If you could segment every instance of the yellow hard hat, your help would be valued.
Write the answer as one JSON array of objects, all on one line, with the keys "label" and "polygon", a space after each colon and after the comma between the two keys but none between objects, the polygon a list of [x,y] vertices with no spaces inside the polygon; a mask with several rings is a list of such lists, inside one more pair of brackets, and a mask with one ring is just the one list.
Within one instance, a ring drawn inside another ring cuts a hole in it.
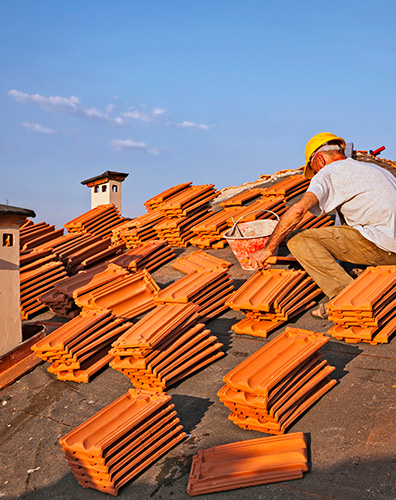
[{"label": "yellow hard hat", "polygon": [[305,149],[305,157],[306,163],[304,169],[304,175],[307,179],[311,179],[314,174],[310,166],[310,160],[314,152],[322,146],[330,141],[334,141],[339,142],[343,149],[345,149],[345,143],[344,139],[333,134],[328,132],[323,132],[325,133],[320,133],[312,137],[308,142]]}]

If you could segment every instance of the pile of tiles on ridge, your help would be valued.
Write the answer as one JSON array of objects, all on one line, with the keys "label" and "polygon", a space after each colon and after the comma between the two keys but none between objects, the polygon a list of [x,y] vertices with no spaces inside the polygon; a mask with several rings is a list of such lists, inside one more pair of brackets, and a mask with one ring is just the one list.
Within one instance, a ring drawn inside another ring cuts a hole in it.
[{"label": "pile of tiles on ridge", "polygon": [[327,305],[328,319],[336,324],[327,333],[338,339],[350,343],[366,342],[371,344],[386,343],[394,332],[396,327],[396,266],[380,266],[376,267],[369,267],[357,278],[330,301]]},{"label": "pile of tiles on ridge", "polygon": [[120,488],[178,443],[185,438],[186,434],[181,426],[170,397],[163,394],[148,393],[140,390],[130,389],[127,393],[116,400],[60,439],[60,443],[72,472],[80,485],[85,488],[91,488],[117,497]]},{"label": "pile of tiles on ridge", "polygon": [[225,304],[232,309],[243,312],[247,317],[231,327],[236,333],[245,334],[266,338],[269,333],[294,316],[310,308],[315,304],[318,297],[322,292],[304,270],[288,270],[272,268],[258,271],[253,275],[237,290],[230,297]]},{"label": "pile of tiles on ridge", "polygon": [[158,223],[155,227],[159,238],[167,240],[172,246],[185,247],[189,244],[189,241],[193,235],[191,228],[205,219],[211,214],[209,203],[212,199],[216,197],[216,192],[212,184],[195,186],[189,185],[161,202],[157,199],[157,210],[167,218]]},{"label": "pile of tiles on ridge", "polygon": [[113,229],[124,222],[126,219],[122,217],[114,204],[107,204],[105,205],[99,205],[65,224],[64,227],[71,233],[75,232],[82,233],[88,233],[94,235],[99,235],[102,237],[110,237]]},{"label": "pile of tiles on ridge", "polygon": [[328,375],[335,369],[329,365],[326,360],[322,360],[317,350],[331,339],[324,334],[295,328],[287,328],[285,332],[279,335],[240,364],[223,378],[226,385],[218,392],[218,397],[232,412],[229,416],[229,420],[244,429],[255,430],[272,434],[284,434],[286,429],[308,408],[336,384],[336,380],[331,380]]},{"label": "pile of tiles on ridge", "polygon": [[306,437],[303,433],[298,432],[285,435],[260,438],[217,446],[199,451],[194,455],[186,493],[192,496],[227,490],[288,480],[300,479],[308,469],[308,457]]},{"label": "pile of tiles on ridge", "polygon": [[198,312],[205,321],[219,314],[228,309],[226,302],[234,288],[232,280],[225,268],[219,268],[210,270],[195,270],[176,281],[171,284],[157,293],[154,299],[155,305],[180,303],[184,304],[190,302],[198,305]]},{"label": "pile of tiles on ridge", "polygon": [[211,270],[218,269],[228,269],[232,264],[232,263],[211,255],[207,253],[202,250],[190,253],[187,257],[178,257],[172,265],[172,267],[186,274],[188,274],[193,271]]},{"label": "pile of tiles on ridge", "polygon": [[127,248],[133,248],[147,241],[157,239],[158,237],[155,227],[157,224],[165,219],[164,215],[157,210],[139,216],[132,220],[125,222],[112,231],[112,235],[111,240],[113,244],[118,244],[123,241]]},{"label": "pile of tiles on ridge", "polygon": [[210,335],[210,330],[205,329],[205,325],[199,322],[200,318],[197,305],[191,304],[167,304],[158,306],[132,326],[117,340],[112,345],[112,349],[108,352],[115,358],[110,362],[110,366],[128,376],[135,387],[161,392],[173,384],[191,374],[224,355],[220,349],[222,345],[215,336]]},{"label": "pile of tiles on ridge", "polygon": [[59,380],[87,383],[92,376],[109,363],[112,358],[108,353],[111,343],[115,340],[131,326],[130,322],[117,318],[108,311],[90,312],[83,316],[76,317],[33,345],[32,349],[39,358],[51,363],[48,371],[55,374]]}]

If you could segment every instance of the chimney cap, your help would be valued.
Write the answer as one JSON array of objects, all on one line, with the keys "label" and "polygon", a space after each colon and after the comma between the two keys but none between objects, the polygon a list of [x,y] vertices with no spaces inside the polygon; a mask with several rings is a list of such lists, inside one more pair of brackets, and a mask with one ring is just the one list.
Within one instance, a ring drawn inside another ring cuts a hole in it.
[{"label": "chimney cap", "polygon": [[27,217],[36,217],[36,213],[32,210],[24,208],[18,207],[2,204],[0,204],[0,215],[15,215]]},{"label": "chimney cap", "polygon": [[121,182],[125,180],[125,178],[130,174],[126,173],[123,173],[111,171],[107,171],[102,174],[88,179],[81,182],[81,184],[86,185],[89,187],[91,187],[97,184],[102,184],[107,182],[110,180],[115,180]]}]

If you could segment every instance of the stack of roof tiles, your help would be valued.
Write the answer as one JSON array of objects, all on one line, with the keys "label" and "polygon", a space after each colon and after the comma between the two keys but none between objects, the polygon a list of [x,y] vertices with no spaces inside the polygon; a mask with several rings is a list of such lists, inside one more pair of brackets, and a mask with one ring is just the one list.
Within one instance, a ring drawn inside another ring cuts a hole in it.
[{"label": "stack of roof tiles", "polygon": [[128,275],[127,271],[121,267],[114,264],[107,263],[92,267],[88,271],[83,271],[71,277],[66,278],[58,282],[48,291],[39,297],[39,300],[53,311],[57,315],[62,317],[71,318],[79,314],[80,308],[76,305],[75,300],[79,297],[101,287],[102,286]]},{"label": "stack of roof tiles", "polygon": [[158,238],[155,228],[156,225],[165,219],[164,215],[157,210],[142,215],[130,221],[125,222],[112,231],[112,240],[113,244],[124,242],[127,248],[133,248],[148,240],[154,240]]},{"label": "stack of roof tiles", "polygon": [[203,323],[199,323],[198,307],[193,304],[168,304],[157,307],[141,319],[113,343],[113,347],[109,352],[115,357],[109,365],[129,377],[133,385],[137,387],[160,392],[165,390],[173,384],[191,374],[224,355],[220,349],[223,345],[218,343],[216,337],[212,336]]},{"label": "stack of roof tiles", "polygon": [[172,218],[168,217],[158,224],[155,227],[158,237],[167,241],[171,245],[177,247],[187,247],[191,239],[194,235],[192,227],[208,219],[212,212],[211,213],[207,206],[206,209],[199,208],[195,211],[183,217],[177,218]]},{"label": "stack of roof tiles", "polygon": [[239,219],[243,218],[243,222],[261,219],[271,219],[276,217],[268,211],[281,215],[287,208],[283,197],[260,199],[247,206],[230,206],[211,216],[199,224],[195,225],[192,229],[196,236],[191,239],[191,243],[200,248],[222,248],[227,243],[223,237],[224,231],[233,225]]},{"label": "stack of roof tiles", "polygon": [[40,223],[34,223],[30,220],[27,220],[26,223],[21,226],[19,234],[20,247],[21,251],[30,250],[47,242],[63,235],[64,229],[55,230],[55,226],[51,226],[47,223],[44,222]]},{"label": "stack of roof tiles", "polygon": [[171,260],[177,255],[174,252],[165,240],[152,240],[140,244],[117,257],[113,258],[110,262],[125,268],[133,272],[144,269],[151,272]]},{"label": "stack of roof tiles", "polygon": [[228,274],[226,269],[215,269],[204,271],[195,270],[158,292],[154,300],[156,305],[167,304],[186,303],[191,302],[197,305],[199,314],[206,320],[219,314],[228,308],[225,304],[234,288],[232,280]]},{"label": "stack of roof tiles", "polygon": [[130,319],[146,312],[155,307],[154,298],[156,294],[160,289],[149,273],[145,269],[130,275],[124,276],[103,285],[96,289],[75,298],[76,305],[81,308],[83,313],[87,311],[96,311],[106,309],[111,311],[116,316]]},{"label": "stack of roof tiles", "polygon": [[287,200],[302,193],[305,192],[309,185],[310,181],[306,179],[304,175],[291,175],[278,182],[272,186],[266,187],[263,191],[262,196],[284,196]]},{"label": "stack of roof tiles", "polygon": [[88,233],[94,235],[100,235],[101,237],[110,236],[113,229],[125,221],[114,204],[108,204],[104,205],[99,205],[65,224],[64,227],[70,232],[79,232]]},{"label": "stack of roof tiles", "polygon": [[201,250],[191,253],[185,257],[181,257],[176,259],[172,266],[176,269],[187,274],[193,271],[200,270],[226,269],[233,265],[232,263],[219,258],[209,254]]},{"label": "stack of roof tiles", "polygon": [[[217,195],[213,184],[196,186],[186,185],[175,193],[168,189],[168,195],[164,197],[162,194],[157,197],[155,206],[159,212],[163,214],[166,218],[155,226],[159,238],[166,239],[172,246],[185,247],[188,245],[193,233],[191,229],[195,224],[199,223],[208,217],[211,213],[209,209],[209,202]],[[151,201],[151,207],[153,206]]]},{"label": "stack of roof tiles", "polygon": [[179,442],[186,436],[174,410],[174,405],[170,404],[171,397],[163,394],[154,394],[132,389],[60,439],[63,450],[72,472],[81,486],[98,490],[102,492],[116,496],[120,488]]},{"label": "stack of roof tiles", "polygon": [[64,265],[59,261],[57,262],[47,262],[40,266],[32,269],[28,267],[22,268],[20,270],[20,290],[21,312],[21,316],[23,320],[29,319],[31,315],[36,314],[46,308],[44,304],[38,301],[39,296],[53,287],[56,283],[64,278],[67,274]]},{"label": "stack of roof tiles", "polygon": [[372,344],[387,343],[396,328],[396,266],[368,267],[361,275],[331,300],[327,305],[329,319],[336,324],[327,333],[338,339],[351,343],[366,342]]},{"label": "stack of roof tiles", "polygon": [[159,209],[160,206],[176,194],[186,189],[192,185],[192,181],[174,186],[155,196],[146,201],[144,204],[146,208],[149,212]]},{"label": "stack of roof tiles", "polygon": [[248,189],[237,194],[218,204],[225,208],[236,207],[244,205],[249,202],[261,196],[265,188],[251,188],[253,189]]},{"label": "stack of roof tiles", "polygon": [[223,378],[226,385],[218,392],[218,397],[232,412],[228,418],[236,424],[245,429],[255,430],[272,434],[284,434],[286,429],[308,408],[336,384],[336,380],[329,379],[329,374],[335,369],[329,365],[326,360],[322,360],[317,350],[330,340],[325,334],[294,328],[287,328],[285,332],[279,335],[240,364]]},{"label": "stack of roof tiles", "polygon": [[57,375],[57,379],[79,382],[88,382],[91,376],[110,362],[111,358],[108,352],[112,342],[128,329],[131,324],[116,318],[108,311],[103,311],[99,313],[94,312],[74,318],[31,347],[38,357],[51,363],[48,371]]},{"label": "stack of roof tiles", "polygon": [[217,446],[199,451],[193,458],[187,489],[188,494],[192,496],[244,487],[302,478],[304,472],[308,471],[308,456],[306,439],[304,433],[299,432],[281,436],[274,436],[238,442]]},{"label": "stack of roof tiles", "polygon": [[[171,248],[163,241],[158,240],[144,243],[106,262],[99,264],[77,274],[57,282],[54,287],[39,297],[40,301],[48,306],[53,312],[59,316],[70,318],[78,314],[80,310],[75,301],[81,297],[81,300],[90,299],[86,295],[95,290],[99,291],[101,287],[110,283],[119,286],[121,281],[131,273],[135,273],[144,269],[150,272],[176,256]],[[158,287],[154,286],[157,291]]]},{"label": "stack of roof tiles", "polygon": [[272,268],[258,271],[241,286],[238,290],[233,293],[226,303],[230,308],[243,312],[247,317],[231,327],[236,333],[247,334],[262,337],[267,337],[268,333],[275,329],[292,317],[310,308],[316,303],[316,299],[322,292],[304,270],[288,270]]}]

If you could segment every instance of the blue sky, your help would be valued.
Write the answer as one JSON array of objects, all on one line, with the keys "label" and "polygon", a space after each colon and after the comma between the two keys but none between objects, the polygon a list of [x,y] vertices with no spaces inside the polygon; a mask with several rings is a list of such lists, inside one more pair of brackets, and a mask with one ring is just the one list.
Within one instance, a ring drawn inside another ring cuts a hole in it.
[{"label": "blue sky", "polygon": [[396,38],[394,27],[396,10],[395,1],[319,1],[199,0],[87,0],[49,1],[1,0],[0,5],[0,202],[36,210],[36,222],[47,221],[59,227],[90,208],[90,192],[79,182],[108,170],[128,172],[129,176],[123,184],[123,215],[133,217],[145,212],[142,202],[168,187],[187,181],[196,184],[214,183],[217,189],[255,180],[261,175],[287,168],[296,168],[303,164],[305,143],[317,132],[330,131],[354,143],[356,149],[373,149],[385,145],[384,158],[396,159],[395,126]]}]

